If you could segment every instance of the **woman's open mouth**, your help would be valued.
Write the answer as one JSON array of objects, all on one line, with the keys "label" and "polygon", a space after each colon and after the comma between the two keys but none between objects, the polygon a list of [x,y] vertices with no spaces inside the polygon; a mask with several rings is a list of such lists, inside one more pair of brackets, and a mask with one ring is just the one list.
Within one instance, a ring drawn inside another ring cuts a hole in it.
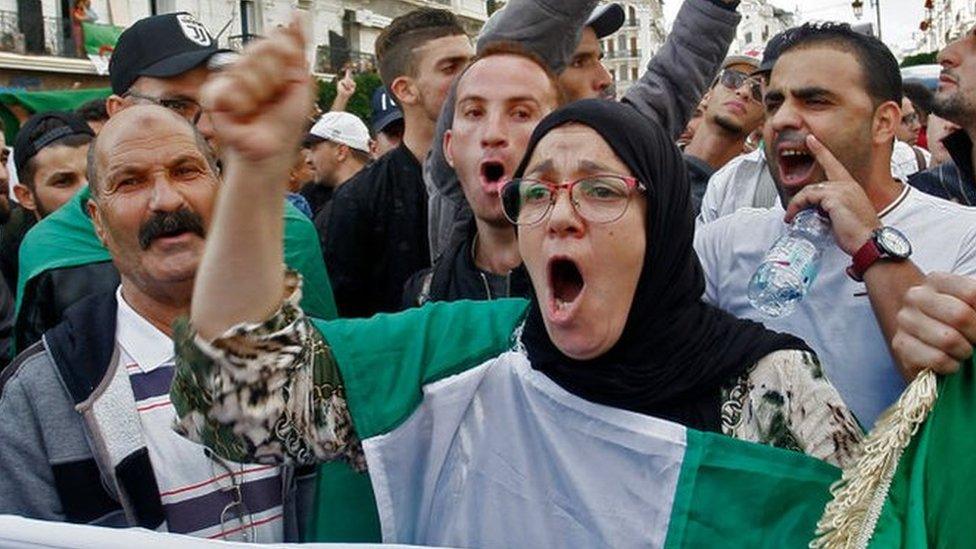
[{"label": "woman's open mouth", "polygon": [[565,257],[552,258],[548,266],[550,295],[549,312],[550,319],[557,323],[569,321],[578,307],[581,296],[585,288],[585,280],[575,261]]}]

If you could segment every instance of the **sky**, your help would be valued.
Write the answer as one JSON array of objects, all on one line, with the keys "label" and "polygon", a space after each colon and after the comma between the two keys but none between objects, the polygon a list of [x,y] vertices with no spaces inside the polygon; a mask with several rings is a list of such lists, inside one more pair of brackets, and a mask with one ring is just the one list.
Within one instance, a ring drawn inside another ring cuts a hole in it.
[{"label": "sky", "polygon": [[[912,33],[919,30],[919,24],[924,17],[924,0],[880,0],[881,16],[881,32],[883,41],[895,50],[913,45]],[[785,10],[800,13],[799,22],[815,20],[829,20],[853,23],[875,21],[875,12],[871,5],[871,0],[864,0],[864,14],[859,22],[854,16],[850,0],[768,0],[770,4]],[[665,0],[664,5],[665,16],[668,23],[672,22],[682,0]]]}]

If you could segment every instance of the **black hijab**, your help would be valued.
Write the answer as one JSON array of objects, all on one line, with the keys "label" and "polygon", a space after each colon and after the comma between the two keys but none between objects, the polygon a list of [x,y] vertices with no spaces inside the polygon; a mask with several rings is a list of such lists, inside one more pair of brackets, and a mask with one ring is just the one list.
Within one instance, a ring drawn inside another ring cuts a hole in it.
[{"label": "black hijab", "polygon": [[623,103],[595,99],[576,102],[550,114],[535,129],[522,162],[514,176],[522,176],[539,141],[553,129],[574,121],[598,132],[638,180],[646,186],[646,255],[622,337],[606,354],[591,360],[574,360],[559,352],[547,334],[538,301],[534,294],[522,339],[532,365],[571,393],[594,402],[671,420],[699,430],[720,431],[720,390],[769,353],[786,349],[810,350],[799,338],[769,331],[760,324],[736,318],[701,301],[705,285],[702,267],[693,248],[694,222],[691,209],[689,182],[681,155],[662,127]]}]

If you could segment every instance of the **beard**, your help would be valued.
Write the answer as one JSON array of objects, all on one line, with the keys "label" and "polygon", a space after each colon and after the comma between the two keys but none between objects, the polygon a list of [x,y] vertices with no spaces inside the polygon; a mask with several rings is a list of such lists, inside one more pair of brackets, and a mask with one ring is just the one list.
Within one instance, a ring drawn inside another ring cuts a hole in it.
[{"label": "beard", "polygon": [[937,92],[933,97],[932,102],[932,112],[938,116],[964,127],[973,126],[972,122],[976,119],[976,106],[970,98],[964,96],[963,92],[958,89],[949,94],[942,94]]},{"label": "beard", "polygon": [[721,115],[716,115],[713,119],[714,123],[725,132],[740,136],[745,134],[745,128],[740,124],[731,119]]}]

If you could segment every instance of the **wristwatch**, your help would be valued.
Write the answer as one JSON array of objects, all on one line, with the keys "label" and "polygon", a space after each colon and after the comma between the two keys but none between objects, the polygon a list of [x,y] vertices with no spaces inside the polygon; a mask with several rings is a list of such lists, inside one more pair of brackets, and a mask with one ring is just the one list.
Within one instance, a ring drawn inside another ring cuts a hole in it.
[{"label": "wristwatch", "polygon": [[904,261],[909,258],[912,252],[912,247],[907,237],[895,228],[885,226],[874,230],[868,241],[854,254],[852,263],[847,269],[847,274],[855,281],[862,282],[864,274],[873,264],[880,260]]}]

